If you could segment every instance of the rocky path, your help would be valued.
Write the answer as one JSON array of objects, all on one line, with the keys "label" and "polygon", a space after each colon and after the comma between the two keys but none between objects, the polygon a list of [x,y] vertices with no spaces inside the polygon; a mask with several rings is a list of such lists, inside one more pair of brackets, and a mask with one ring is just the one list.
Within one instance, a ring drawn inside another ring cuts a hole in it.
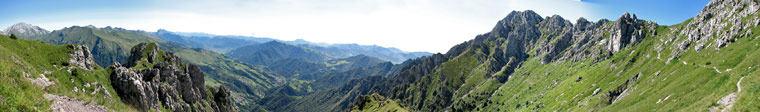
[{"label": "rocky path", "polygon": [[[46,93],[44,95],[45,98],[54,101],[49,108],[54,112],[105,112],[109,110],[105,107],[97,104],[91,103],[74,98],[70,98],[66,96],[60,96]],[[39,87],[44,88],[56,84],[44,75],[50,73],[46,71],[44,74],[40,74],[40,78],[27,78],[31,75],[24,72],[24,76],[33,83]]]},{"label": "rocky path", "polygon": [[741,91],[741,83],[744,77],[741,77],[737,83],[736,85],[737,87],[737,92],[733,93],[731,93],[725,96],[718,101],[719,106],[711,108],[710,111],[711,112],[727,112],[731,110],[734,105],[734,104],[738,99],[738,95]]},{"label": "rocky path", "polygon": [[50,108],[53,112],[105,112],[108,110],[103,106],[76,99],[67,97],[65,96],[61,96],[50,94],[45,94],[44,97],[48,99],[53,101],[53,103]]},{"label": "rocky path", "polygon": [[737,84],[737,93],[740,93],[742,91],[741,87],[741,83],[744,77],[741,77],[737,83],[736,86]]}]

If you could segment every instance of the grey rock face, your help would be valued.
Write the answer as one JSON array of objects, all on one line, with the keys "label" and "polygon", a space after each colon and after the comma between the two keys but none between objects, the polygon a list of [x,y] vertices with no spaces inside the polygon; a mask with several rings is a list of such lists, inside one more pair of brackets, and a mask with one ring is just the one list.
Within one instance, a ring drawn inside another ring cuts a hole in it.
[{"label": "grey rock face", "polygon": [[638,43],[648,34],[656,34],[655,28],[659,25],[655,23],[638,19],[635,15],[624,13],[618,20],[611,22],[604,19],[597,22],[591,22],[583,18],[579,18],[574,25],[558,16],[549,17],[538,25],[541,32],[540,37],[536,43],[536,47],[534,56],[540,57],[540,60],[543,64],[555,61],[577,61],[584,60],[589,58],[604,59],[612,54],[634,44]]},{"label": "grey rock face", "polygon": [[[760,19],[757,17],[748,17],[757,12],[760,7],[756,1],[750,0],[713,0],[695,17],[679,29],[673,29],[676,31],[680,31],[679,36],[672,40],[679,40],[676,46],[673,46],[673,49],[678,49],[672,52],[672,56],[669,60],[679,55],[692,47],[698,52],[706,48],[711,47],[718,50],[739,38],[750,36],[754,33],[747,28],[756,26],[760,23]],[[680,37],[685,37],[686,39],[681,40]],[[741,31],[746,30],[745,33]]]},{"label": "grey rock face", "polygon": [[617,20],[616,20],[614,26],[613,24],[612,34],[610,35],[610,39],[608,40],[608,44],[607,49],[608,49],[613,52],[616,52],[630,43],[634,43],[638,42],[645,36],[640,24],[644,24],[641,22],[644,20],[638,20],[635,14],[631,17],[630,13],[626,13]]},{"label": "grey rock face", "polygon": [[542,34],[547,35],[545,39],[542,40],[537,44],[542,45],[536,49],[536,54],[545,54],[540,56],[539,60],[543,63],[547,63],[553,61],[560,52],[570,46],[572,37],[572,31],[574,27],[569,27],[573,25],[568,21],[557,15],[555,15],[545,20],[539,24],[540,28]]},{"label": "grey rock face", "polygon": [[46,30],[37,26],[21,22],[13,25],[5,29],[3,34],[6,35],[10,35],[11,33],[22,38],[27,38],[31,36],[38,35],[48,34],[50,32]]},{"label": "grey rock face", "polygon": [[[539,61],[545,64],[555,61],[577,61],[584,60],[588,58],[605,59],[614,53],[640,42],[648,34],[656,34],[657,23],[637,19],[636,15],[625,13],[618,20],[611,22],[607,20],[601,20],[595,23],[582,18],[578,19],[575,26],[568,20],[556,15],[543,19],[537,14],[531,11],[525,11],[523,12],[514,12],[510,14],[503,20],[499,22],[494,30],[488,33],[485,40],[492,40],[498,45],[502,45],[501,50],[495,52],[491,61],[492,65],[492,72],[503,70],[508,74],[530,56],[534,56],[539,57]],[[486,47],[470,47],[473,48],[488,48]],[[479,41],[477,37],[474,41]],[[483,42],[474,42],[474,44]]]},{"label": "grey rock face", "polygon": [[93,59],[93,56],[90,51],[88,47],[83,45],[70,45],[68,47],[74,50],[74,51],[69,54],[69,63],[77,67],[83,68],[87,70],[93,70],[96,65],[96,64]]},{"label": "grey rock face", "polygon": [[132,105],[136,108],[141,110],[146,111],[150,109],[155,109],[159,108],[158,103],[156,92],[154,89],[158,89],[158,87],[152,83],[148,83],[142,80],[143,75],[124,67],[118,63],[116,63],[109,68],[113,68],[114,71],[111,75],[112,84],[114,88],[122,99],[122,101]]},{"label": "grey rock face", "polygon": [[[479,36],[472,40],[454,47],[446,55],[458,56],[459,52],[466,51],[468,48],[472,50],[478,49],[485,54],[491,54],[487,56],[478,57],[490,62],[491,66],[488,74],[504,70],[503,74],[511,74],[513,70],[519,67],[523,61],[532,56],[539,57],[539,61],[545,64],[555,61],[577,61],[584,60],[589,58],[599,60],[606,59],[614,53],[638,43],[649,34],[654,35],[658,26],[656,23],[638,19],[635,15],[625,13],[616,21],[601,20],[597,22],[590,22],[583,18],[578,19],[575,26],[569,21],[557,15],[544,18],[532,11],[528,10],[523,12],[513,12],[497,23],[496,27],[490,32]],[[503,75],[494,77],[501,81],[505,80],[508,75]],[[492,47],[496,47],[495,51],[491,52]],[[488,44],[486,41],[493,42]]]},{"label": "grey rock face", "polygon": [[[204,78],[205,74],[195,65],[185,63],[178,57],[170,53],[165,53],[159,50],[158,46],[154,43],[148,44],[142,43],[132,48],[132,54],[127,65],[121,65],[117,63],[108,68],[113,70],[111,76],[112,84],[115,90],[125,103],[129,104],[142,111],[155,110],[162,106],[167,109],[174,111],[236,111],[236,108],[232,105],[230,92],[227,89],[222,87],[217,91],[208,91],[205,85]],[[214,92],[213,97],[208,92]],[[205,110],[209,107],[213,110]]]},{"label": "grey rock face", "polygon": [[[493,73],[505,69],[507,74],[511,74],[515,68],[517,68],[520,63],[528,58],[529,56],[526,51],[533,48],[537,40],[541,35],[539,28],[535,25],[545,20],[539,15],[533,11],[527,10],[529,11],[517,12],[512,12],[504,19],[498,22],[496,27],[490,33],[491,35],[489,40],[495,40],[498,45],[505,44],[506,47],[497,49],[493,60],[489,61],[493,64],[489,73]],[[496,77],[502,82],[506,82],[506,77]],[[556,23],[558,25],[565,23]],[[481,41],[476,43],[482,43]],[[488,46],[487,44],[482,46]],[[503,38],[505,39],[498,39]]]}]

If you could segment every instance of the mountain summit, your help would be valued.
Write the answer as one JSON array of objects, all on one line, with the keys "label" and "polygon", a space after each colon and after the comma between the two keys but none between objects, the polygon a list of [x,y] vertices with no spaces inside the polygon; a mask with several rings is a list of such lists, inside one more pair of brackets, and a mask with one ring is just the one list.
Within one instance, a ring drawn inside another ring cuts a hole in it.
[{"label": "mountain summit", "polygon": [[50,33],[50,31],[44,29],[37,26],[36,26],[22,22],[15,24],[5,29],[3,34],[8,35],[14,34],[15,35],[24,38],[28,38],[31,36],[38,35],[42,35]]}]

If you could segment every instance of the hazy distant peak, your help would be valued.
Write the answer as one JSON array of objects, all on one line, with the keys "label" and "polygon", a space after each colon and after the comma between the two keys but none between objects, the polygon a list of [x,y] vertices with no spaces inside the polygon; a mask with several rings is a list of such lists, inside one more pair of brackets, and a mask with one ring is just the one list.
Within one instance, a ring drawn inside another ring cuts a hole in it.
[{"label": "hazy distant peak", "polygon": [[162,30],[168,32],[182,36],[189,37],[213,37],[217,36],[217,35],[205,33],[197,32],[172,32],[164,30]]},{"label": "hazy distant peak", "polygon": [[14,26],[34,26],[32,25],[24,22],[20,22],[13,25]]},{"label": "hazy distant peak", "polygon": [[49,33],[49,31],[44,29],[37,26],[36,26],[22,22],[20,22],[9,27],[4,30],[4,34],[8,35],[12,34],[16,35],[20,37],[27,37],[35,35],[40,35]]}]

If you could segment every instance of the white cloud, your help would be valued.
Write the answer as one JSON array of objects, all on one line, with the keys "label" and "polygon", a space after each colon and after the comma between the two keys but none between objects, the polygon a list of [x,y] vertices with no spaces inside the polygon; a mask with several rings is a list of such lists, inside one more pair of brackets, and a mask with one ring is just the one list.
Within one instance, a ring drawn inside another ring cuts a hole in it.
[{"label": "white cloud", "polygon": [[593,16],[586,18],[596,19],[592,12],[594,5],[572,0],[301,0],[283,0],[261,1],[234,0],[221,2],[217,1],[156,1],[142,10],[137,10],[113,12],[81,12],[47,16],[49,18],[70,18],[65,21],[59,21],[48,19],[36,19],[28,22],[50,29],[57,29],[73,25],[87,25],[91,24],[101,27],[109,25],[113,26],[150,31],[154,31],[161,28],[172,31],[193,32],[202,32],[225,35],[250,35],[268,37],[287,40],[302,39],[315,42],[372,44],[390,47],[396,47],[406,51],[416,51],[445,52],[452,46],[473,38],[477,35],[490,31],[496,22],[513,10],[534,10],[543,16],[558,14],[572,21],[581,16]]}]

